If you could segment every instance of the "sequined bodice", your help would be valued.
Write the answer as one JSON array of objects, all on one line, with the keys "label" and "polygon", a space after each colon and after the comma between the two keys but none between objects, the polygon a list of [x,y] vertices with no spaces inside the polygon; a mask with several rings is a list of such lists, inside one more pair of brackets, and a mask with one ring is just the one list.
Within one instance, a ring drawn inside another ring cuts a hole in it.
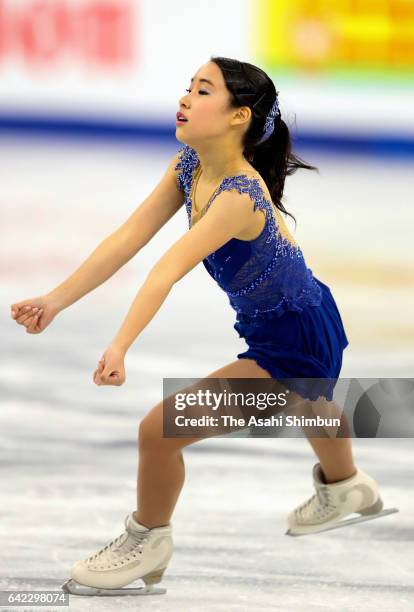
[{"label": "sequined bodice", "polygon": [[[208,204],[209,206],[220,193],[225,190],[235,189],[240,193],[248,193],[254,204],[253,209],[258,208],[265,211],[266,215],[265,225],[260,235],[250,241],[233,238],[217,250],[206,257],[203,263],[209,274],[226,293],[239,321],[259,322],[274,316],[280,316],[287,310],[301,311],[306,305],[319,305],[322,299],[321,290],[307,266],[300,247],[282,235],[275,213],[275,208],[272,202],[267,199],[257,178],[250,178],[243,174],[224,178]],[[175,169],[180,171],[177,178],[178,186],[184,193],[189,226],[191,228],[191,209],[192,205],[190,193],[195,171],[199,161],[196,151],[186,144],[180,151],[180,160]]]}]

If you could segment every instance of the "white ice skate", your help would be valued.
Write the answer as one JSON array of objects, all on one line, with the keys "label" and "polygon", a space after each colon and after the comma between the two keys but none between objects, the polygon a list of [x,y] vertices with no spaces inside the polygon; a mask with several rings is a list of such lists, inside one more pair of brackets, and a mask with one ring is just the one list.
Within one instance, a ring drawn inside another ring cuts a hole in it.
[{"label": "white ice skate", "polygon": [[[71,578],[62,585],[62,589],[68,593],[76,595],[137,595],[166,594],[166,588],[154,588],[152,584],[159,583],[173,553],[172,524],[149,529],[135,521],[131,513],[124,519],[126,531],[111,542],[101,550],[89,557],[76,563],[71,567],[70,574]],[[147,586],[132,588],[120,588],[141,578]]]},{"label": "white ice skate", "polygon": [[[290,512],[287,519],[288,529],[284,535],[298,536],[321,532],[381,517],[398,511],[397,507],[383,510],[383,502],[378,491],[378,486],[375,480],[358,468],[356,474],[347,479],[329,484],[325,483],[321,467],[318,462],[313,468],[313,480],[316,493],[306,501]],[[353,513],[357,513],[361,516],[345,520],[341,519]]]}]

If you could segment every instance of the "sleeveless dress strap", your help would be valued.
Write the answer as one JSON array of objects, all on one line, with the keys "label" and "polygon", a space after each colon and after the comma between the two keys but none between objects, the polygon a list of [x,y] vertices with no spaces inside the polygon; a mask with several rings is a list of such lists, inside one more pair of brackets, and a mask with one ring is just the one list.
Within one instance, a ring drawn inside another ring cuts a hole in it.
[{"label": "sleeveless dress strap", "polygon": [[268,229],[267,233],[266,244],[275,239],[278,231],[277,225],[273,209],[273,204],[266,198],[258,178],[249,177],[245,174],[225,177],[208,204],[208,208],[217,196],[225,190],[237,190],[240,194],[247,193],[253,203],[253,213],[258,209],[263,210],[266,215],[266,224]]},{"label": "sleeveless dress strap", "polygon": [[175,170],[180,170],[177,176],[177,184],[179,189],[188,195],[192,180],[193,173],[199,160],[195,150],[185,144],[179,151],[179,158],[180,160],[175,167]]}]

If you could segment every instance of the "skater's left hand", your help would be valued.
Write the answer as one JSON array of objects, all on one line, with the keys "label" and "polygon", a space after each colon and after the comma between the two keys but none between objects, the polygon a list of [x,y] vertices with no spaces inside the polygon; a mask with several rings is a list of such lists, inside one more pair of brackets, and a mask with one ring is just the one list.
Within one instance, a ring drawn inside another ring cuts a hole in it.
[{"label": "skater's left hand", "polygon": [[104,353],[98,364],[98,365],[93,375],[93,381],[98,385],[112,385],[119,386],[123,384],[126,379],[124,363],[125,353],[121,350],[114,346],[110,346]]}]

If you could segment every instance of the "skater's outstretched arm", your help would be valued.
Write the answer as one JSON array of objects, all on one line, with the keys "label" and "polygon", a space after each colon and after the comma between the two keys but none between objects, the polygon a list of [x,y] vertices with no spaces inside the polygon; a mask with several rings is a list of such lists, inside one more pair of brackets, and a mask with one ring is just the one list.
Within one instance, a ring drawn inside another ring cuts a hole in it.
[{"label": "skater's outstretched arm", "polygon": [[[25,326],[28,333],[40,333],[51,322],[58,312],[66,308],[103,283],[134,256],[182,206],[184,199],[184,193],[178,189],[175,167],[179,161],[179,153],[177,153],[170,162],[164,175],[154,190],[119,228],[104,239],[79,268],[62,283],[49,293],[17,302],[11,305],[11,316],[20,324]],[[35,312],[35,308],[42,309]]]},{"label": "skater's outstretched arm", "polygon": [[160,308],[175,283],[182,278],[207,256],[221,247],[246,228],[251,221],[253,210],[252,202],[248,194],[231,191],[224,191],[215,198],[207,213],[176,242],[165,253],[154,265],[136,296],[119,330],[101,358],[93,375],[93,381],[98,385],[122,385],[126,379],[124,362],[125,354],[132,343],[148,324]]}]

